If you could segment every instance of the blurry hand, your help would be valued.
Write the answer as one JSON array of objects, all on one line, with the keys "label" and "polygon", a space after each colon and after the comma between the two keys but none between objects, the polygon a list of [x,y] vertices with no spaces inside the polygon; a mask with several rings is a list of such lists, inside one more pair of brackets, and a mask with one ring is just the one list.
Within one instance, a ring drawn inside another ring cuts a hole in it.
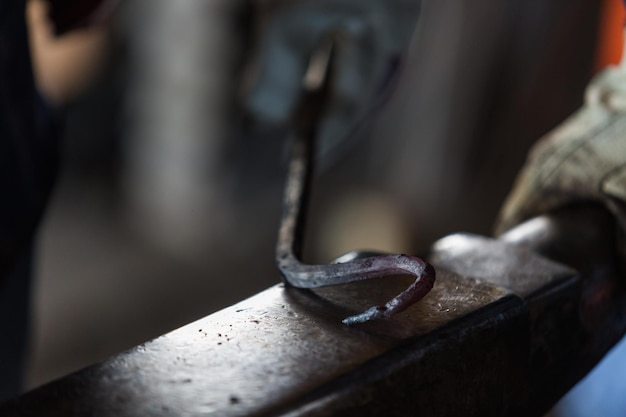
[{"label": "blurry hand", "polygon": [[[70,26],[71,18],[75,12],[63,14],[53,8],[50,12],[50,4],[42,0],[28,0],[27,15],[34,73],[38,88],[49,104],[56,105],[66,104],[82,94],[97,77],[105,64],[109,45],[108,28],[104,25],[86,26],[89,20],[78,14],[74,17],[84,19],[74,22],[75,26]],[[62,10],[73,10],[68,6],[77,2],[56,1],[51,4]],[[114,1],[103,2],[94,0],[84,3],[84,10],[99,3],[110,4]],[[56,32],[77,27],[80,29],[69,32],[57,37]],[[66,18],[59,22],[50,19],[57,16]],[[79,6],[76,11],[82,10]]]},{"label": "blurry hand", "polygon": [[613,67],[599,74],[588,86],[585,106],[541,140],[530,153],[529,158],[503,208],[497,226],[497,233],[501,233],[530,217],[567,205],[583,201],[599,201],[613,212],[624,230],[626,225],[626,70],[622,67]]}]

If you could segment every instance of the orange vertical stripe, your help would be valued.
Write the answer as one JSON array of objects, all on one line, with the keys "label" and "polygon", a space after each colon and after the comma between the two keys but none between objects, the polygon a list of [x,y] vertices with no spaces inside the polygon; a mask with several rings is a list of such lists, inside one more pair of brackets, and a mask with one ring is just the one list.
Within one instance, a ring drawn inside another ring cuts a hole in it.
[{"label": "orange vertical stripe", "polygon": [[604,4],[601,12],[598,42],[598,49],[596,57],[595,72],[598,72],[607,66],[612,65],[616,65],[621,61],[624,45],[624,24],[626,20],[626,9],[625,11],[623,0],[604,0]]}]

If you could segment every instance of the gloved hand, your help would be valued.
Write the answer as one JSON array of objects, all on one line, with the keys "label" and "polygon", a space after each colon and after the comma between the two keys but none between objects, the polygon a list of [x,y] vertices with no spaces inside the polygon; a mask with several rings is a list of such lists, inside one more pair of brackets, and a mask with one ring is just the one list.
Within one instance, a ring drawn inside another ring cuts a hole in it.
[{"label": "gloved hand", "polygon": [[319,128],[319,153],[325,153],[354,131],[381,97],[409,44],[417,22],[419,0],[293,0],[271,10],[261,27],[256,76],[246,104],[247,108],[255,118],[261,122],[285,125],[298,102],[302,81],[312,54],[324,41],[331,37],[334,41],[334,67],[325,117]]},{"label": "gloved hand", "polygon": [[547,211],[582,201],[598,201],[612,211],[624,231],[626,224],[626,69],[622,66],[609,68],[597,76],[587,88],[585,106],[538,142],[532,150],[525,166],[521,172],[514,187],[502,209],[496,228],[496,233],[500,234],[524,220]]}]

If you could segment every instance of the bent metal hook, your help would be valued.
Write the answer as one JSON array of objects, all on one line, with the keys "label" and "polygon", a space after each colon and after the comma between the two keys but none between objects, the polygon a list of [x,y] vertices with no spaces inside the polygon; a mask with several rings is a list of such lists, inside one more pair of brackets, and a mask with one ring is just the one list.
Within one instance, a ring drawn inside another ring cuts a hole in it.
[{"label": "bent metal hook", "polygon": [[382,306],[374,306],[357,315],[351,316],[343,320],[343,324],[352,325],[374,319],[391,316],[404,310],[425,296],[433,287],[435,279],[435,272],[433,267],[420,258],[406,255],[384,255],[353,259],[347,262],[324,265],[313,265],[305,264],[300,261],[305,215],[313,167],[314,147],[316,129],[324,104],[328,81],[332,51],[332,46],[313,57],[303,84],[303,95],[298,109],[294,115],[291,130],[294,134],[292,151],[284,194],[283,211],[276,252],[277,265],[286,283],[294,287],[306,289],[345,284],[352,282],[393,275],[412,275],[417,278],[408,288]]}]

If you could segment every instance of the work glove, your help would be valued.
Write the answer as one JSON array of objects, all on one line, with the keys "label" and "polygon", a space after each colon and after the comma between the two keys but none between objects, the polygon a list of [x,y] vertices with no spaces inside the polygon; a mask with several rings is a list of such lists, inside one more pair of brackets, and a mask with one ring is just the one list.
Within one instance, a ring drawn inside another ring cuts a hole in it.
[{"label": "work glove", "polygon": [[623,232],[626,228],[626,69],[621,66],[607,69],[594,78],[587,89],[584,106],[559,126],[539,141],[530,152],[528,159],[502,209],[496,227],[496,233],[500,234],[524,220],[551,210],[580,202],[595,201],[601,203],[614,214]]},{"label": "work glove", "polygon": [[253,84],[245,106],[258,122],[275,125],[286,125],[296,106],[301,93],[302,81],[313,52],[331,38],[334,44],[332,75],[323,119],[318,127],[318,154],[325,154],[353,132],[366,117],[382,96],[398,67],[408,47],[417,22],[419,0],[295,0],[281,3],[277,6],[275,1],[261,1],[261,15],[260,39]]}]

